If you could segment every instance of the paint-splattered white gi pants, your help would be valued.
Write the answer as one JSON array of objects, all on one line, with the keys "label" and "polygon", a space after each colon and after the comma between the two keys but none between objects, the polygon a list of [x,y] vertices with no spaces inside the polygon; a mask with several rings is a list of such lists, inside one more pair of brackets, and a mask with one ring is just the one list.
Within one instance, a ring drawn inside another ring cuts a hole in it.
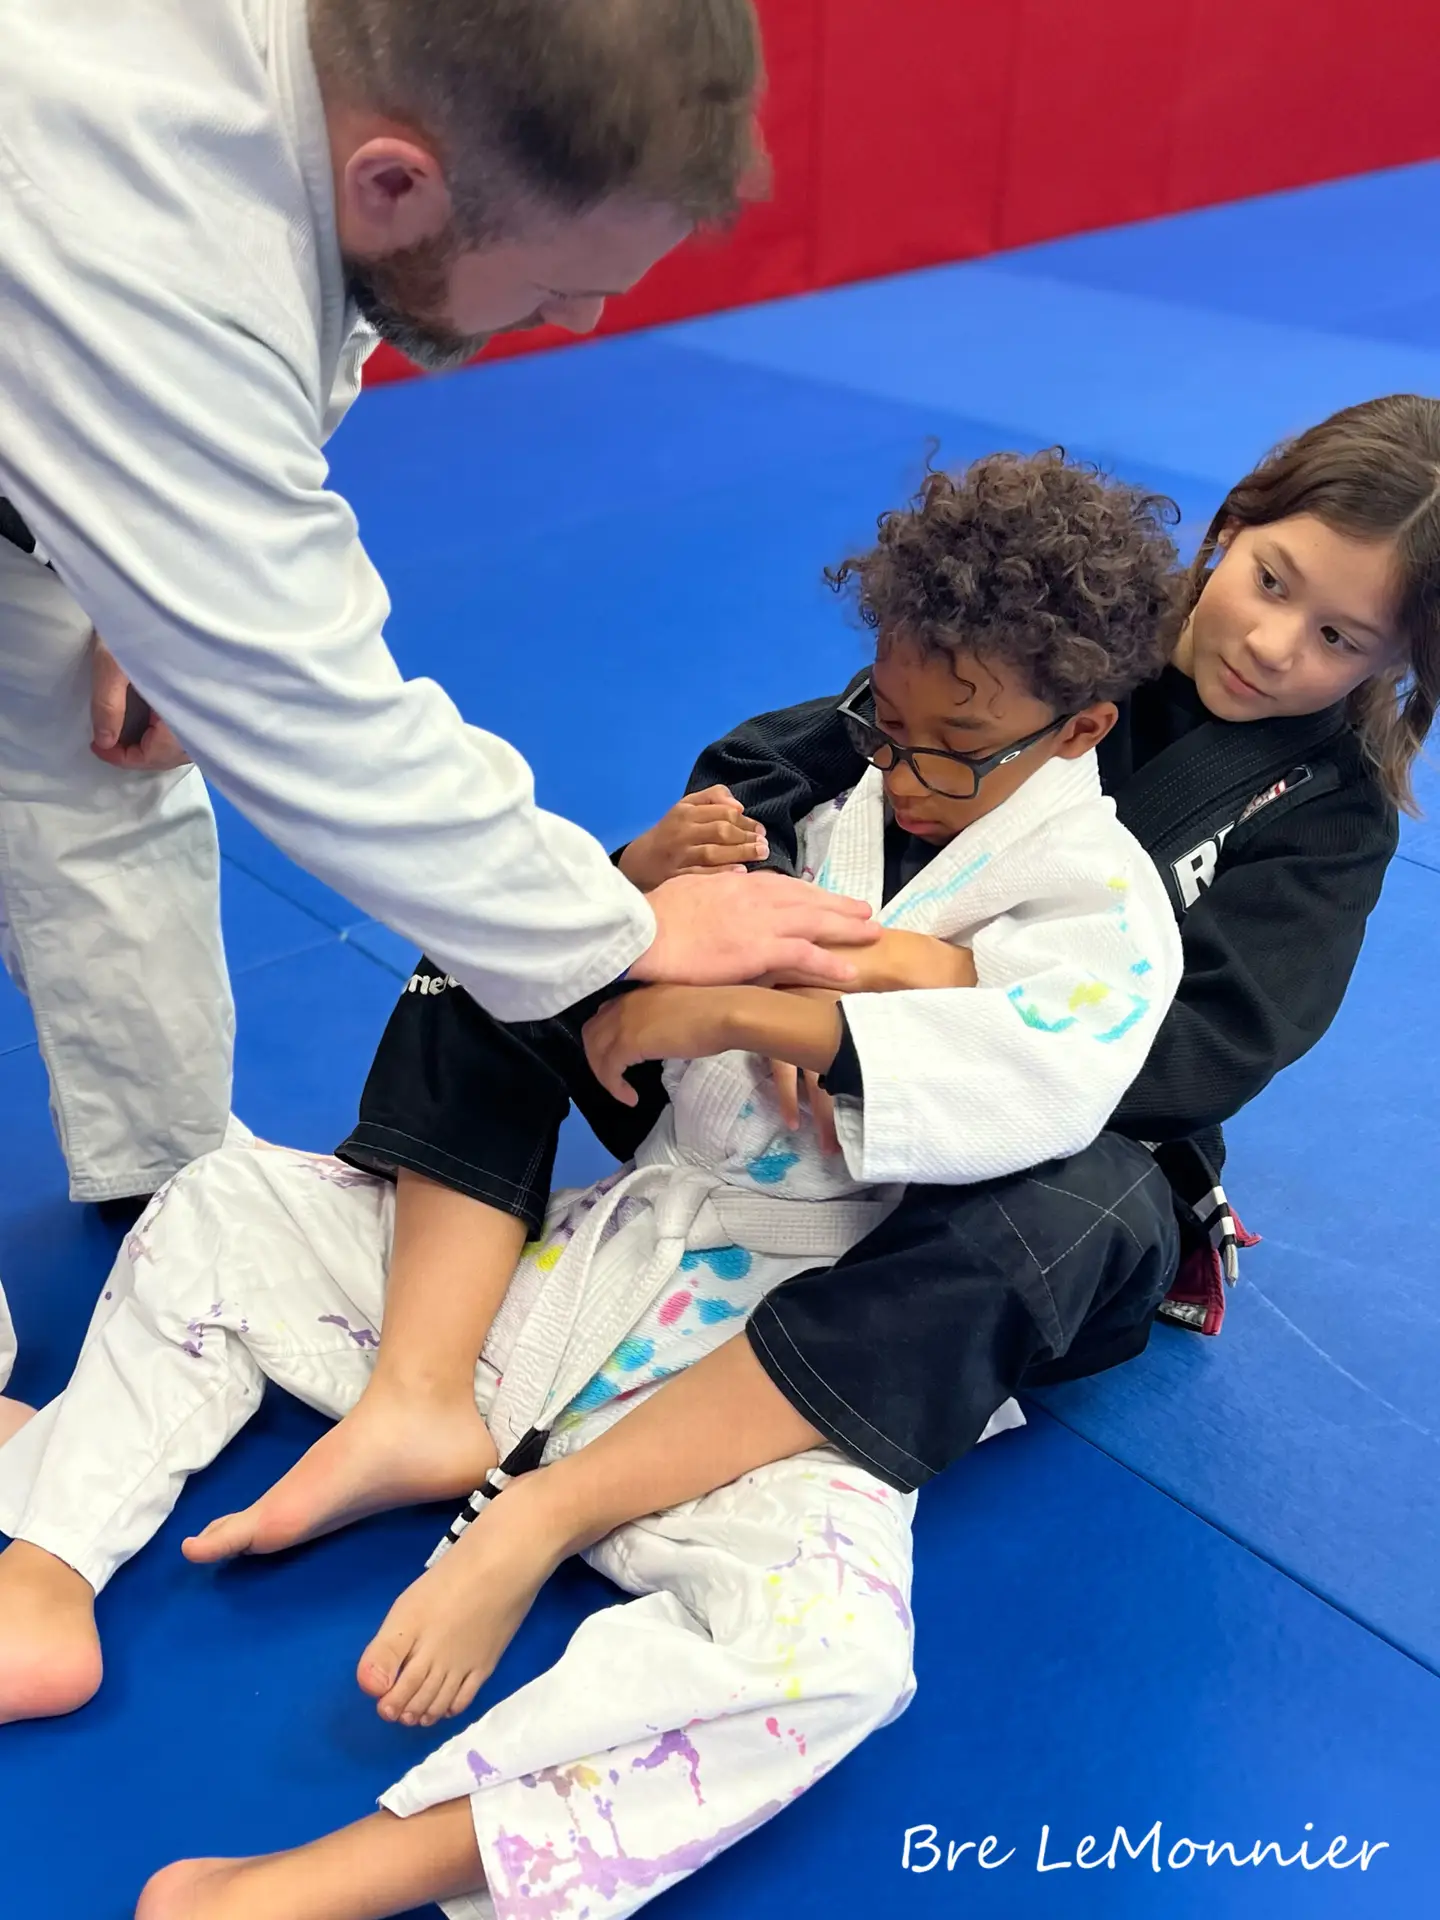
[{"label": "paint-splattered white gi pants", "polygon": [[[558,1664],[449,1741],[382,1798],[399,1815],[469,1797],[489,1891],[446,1905],[452,1920],[617,1920],[771,1817],[908,1702],[912,1692],[910,1496],[899,1494],[828,1449],[817,1449],[673,1510],[621,1528],[588,1552],[592,1564],[637,1598],[588,1618]],[[392,1188],[325,1157],[255,1147],[218,1152],[182,1172],[162,1193],[121,1250],[68,1389],[0,1451],[0,1530],[52,1551],[98,1588],[162,1524],[187,1475],[211,1460],[258,1406],[266,1376],[334,1417],[354,1405],[374,1365],[393,1219]],[[584,1422],[566,1436],[574,1446],[609,1424],[613,1407],[586,1434]],[[476,1380],[482,1409],[494,1379]]]}]

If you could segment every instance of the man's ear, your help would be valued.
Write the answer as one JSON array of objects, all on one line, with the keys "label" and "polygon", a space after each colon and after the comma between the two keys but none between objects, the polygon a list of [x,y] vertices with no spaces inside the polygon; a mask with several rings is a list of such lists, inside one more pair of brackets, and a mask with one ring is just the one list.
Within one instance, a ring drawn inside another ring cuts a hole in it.
[{"label": "man's ear", "polygon": [[416,137],[385,123],[356,129],[360,135],[343,155],[337,155],[336,178],[337,217],[343,250],[363,259],[380,257],[418,245],[443,233],[453,210],[442,164],[434,152]]},{"label": "man's ear", "polygon": [[1112,702],[1095,702],[1075,714],[1060,733],[1056,750],[1057,757],[1076,759],[1095,748],[1110,732],[1118,720],[1118,707]]}]

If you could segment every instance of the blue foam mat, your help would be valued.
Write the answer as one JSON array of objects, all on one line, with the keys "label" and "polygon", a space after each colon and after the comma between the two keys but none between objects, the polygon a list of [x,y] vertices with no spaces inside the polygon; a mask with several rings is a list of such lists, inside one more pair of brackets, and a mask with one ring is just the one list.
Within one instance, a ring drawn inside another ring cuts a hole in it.
[{"label": "blue foam mat", "polygon": [[1233,1126],[1225,1188],[1265,1243],[1249,1255],[1219,1343],[1162,1327],[1144,1358],[1112,1375],[1050,1391],[1044,1401],[1059,1418],[1433,1668],[1440,1671],[1440,1305],[1435,1288],[1435,1168],[1440,1151],[1440,1040],[1433,1029],[1433,953],[1440,884],[1431,872],[1402,861],[1393,866],[1348,999],[1325,1045],[1279,1079]]}]

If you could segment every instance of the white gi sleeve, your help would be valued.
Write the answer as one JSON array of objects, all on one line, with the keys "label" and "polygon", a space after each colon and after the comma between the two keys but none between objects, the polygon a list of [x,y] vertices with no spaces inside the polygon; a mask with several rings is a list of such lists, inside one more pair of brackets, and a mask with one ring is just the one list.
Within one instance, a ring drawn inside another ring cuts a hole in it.
[{"label": "white gi sleeve", "polygon": [[979,982],[975,988],[853,995],[843,1003],[863,1075],[864,1099],[836,1101],[837,1132],[851,1176],[870,1182],[964,1184],[1001,1176],[1080,1151],[1097,1138],[1141,1066],[1178,985],[1182,961],[1178,932],[1158,874],[1136,846],[1136,859],[1110,870],[1127,882],[1097,880],[1039,896],[988,923],[970,940]]},{"label": "white gi sleeve", "polygon": [[[389,603],[346,503],[328,488],[313,316],[265,290],[295,273],[287,258],[247,259],[246,235],[198,236],[199,264],[132,259],[121,234],[108,254],[85,223],[72,224],[0,165],[0,484],[140,692],[168,722],[209,778],[281,848],[368,913],[417,943],[499,1018],[550,1015],[619,975],[654,939],[653,913],[586,832],[535,807],[531,771],[514,748],[465,722],[438,685],[403,680],[381,636]],[[523,633],[466,637],[472,645],[525,645]]]}]

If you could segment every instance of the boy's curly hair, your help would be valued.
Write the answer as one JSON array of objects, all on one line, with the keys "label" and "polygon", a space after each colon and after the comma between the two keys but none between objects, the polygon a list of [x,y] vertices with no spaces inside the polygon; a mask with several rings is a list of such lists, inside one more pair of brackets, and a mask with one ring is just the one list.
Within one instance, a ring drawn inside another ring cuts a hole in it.
[{"label": "boy's curly hair", "polygon": [[1181,606],[1176,549],[1165,528],[1180,518],[1173,501],[1122,483],[1053,449],[1031,455],[996,453],[977,460],[958,475],[931,470],[910,506],[881,516],[878,544],[867,553],[849,556],[825,575],[835,590],[854,589],[861,617],[886,643],[902,639],[938,653],[965,652],[1014,667],[1035,695],[1058,712],[1074,712],[1096,701],[1117,699],[1162,670],[1177,638]]}]

